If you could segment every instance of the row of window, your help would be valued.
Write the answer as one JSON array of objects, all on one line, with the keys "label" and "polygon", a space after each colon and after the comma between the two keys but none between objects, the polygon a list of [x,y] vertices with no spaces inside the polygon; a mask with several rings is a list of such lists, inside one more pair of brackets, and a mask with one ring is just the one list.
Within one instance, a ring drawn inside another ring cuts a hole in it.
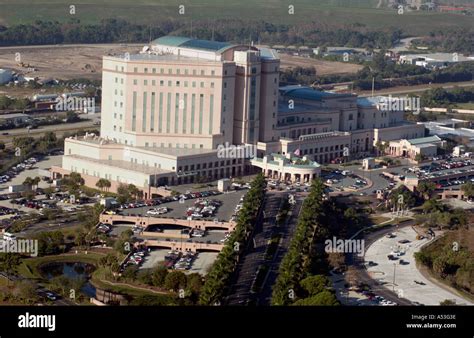
[{"label": "row of window", "polygon": [[[156,80],[153,80],[149,81],[146,79],[144,80],[143,81],[143,85],[147,86],[150,82],[152,86],[156,86]],[[173,81],[169,80],[168,79],[167,84],[168,88],[173,86]],[[175,87],[180,87],[181,85],[181,81],[175,81],[174,83]],[[197,81],[192,81],[191,84],[192,88],[196,88]],[[160,80],[159,82],[159,86],[163,86],[165,85],[165,81],[164,80]],[[188,87],[189,86],[189,82],[187,81],[183,81],[183,85],[184,87]],[[205,88],[205,82],[200,81],[200,88]],[[134,85],[138,85],[138,80],[134,78],[133,83]],[[215,84],[216,83],[212,82],[210,84],[210,88],[215,88]],[[224,88],[228,87],[227,86],[226,82],[224,82]],[[116,93],[117,95],[117,89],[116,91],[115,89]]]},{"label": "row of window", "polygon": [[[189,75],[190,73],[188,69],[184,69],[183,73],[182,71],[181,73],[181,69],[175,69],[177,70],[173,73],[173,68],[168,68],[166,72],[164,68],[151,68],[145,67],[140,71],[143,73],[148,74],[146,73],[157,74],[165,74],[165,73],[169,75],[174,74],[172,75]],[[206,70],[202,69],[199,72],[199,74],[202,76],[208,75],[215,76],[216,74],[215,70],[211,70],[210,72],[206,72]],[[193,69],[192,71],[192,75],[196,76],[198,73],[197,69]],[[139,71],[138,67],[134,67],[133,71],[134,73],[138,73]],[[124,68],[125,67],[121,66],[120,71],[124,73]],[[119,71],[119,68],[116,64],[115,69],[115,71]],[[227,75],[227,70],[224,70],[224,75]]]},{"label": "row of window", "polygon": [[329,152],[344,150],[345,146],[347,149],[349,146],[348,144],[344,145],[345,144],[340,144],[342,145],[329,146],[317,148],[304,149],[303,151],[303,155],[311,154],[315,153],[314,154]]},{"label": "row of window", "polygon": [[185,171],[183,172],[198,170],[202,169],[223,167],[238,164],[243,164],[243,158],[238,158],[240,159],[236,159],[224,161],[218,161],[206,163],[202,163],[202,167],[201,169],[201,164],[180,166],[178,168],[178,172],[180,172]]},{"label": "row of window", "polygon": [[[132,97],[132,131],[137,131],[137,121],[141,121],[141,132],[155,132],[156,121],[157,119],[158,133],[169,133],[212,134],[214,124],[214,95],[212,94],[207,97],[203,94],[173,93],[158,93],[158,95],[154,92],[148,93],[143,91],[141,103],[138,102],[138,93],[134,91]],[[141,111],[141,118],[137,119],[137,113]],[[224,104],[221,111],[226,112],[226,107]],[[207,111],[204,110],[206,103]],[[172,126],[172,120],[174,120],[174,124]],[[226,123],[223,119],[222,124]],[[207,124],[207,130],[204,129]]]}]

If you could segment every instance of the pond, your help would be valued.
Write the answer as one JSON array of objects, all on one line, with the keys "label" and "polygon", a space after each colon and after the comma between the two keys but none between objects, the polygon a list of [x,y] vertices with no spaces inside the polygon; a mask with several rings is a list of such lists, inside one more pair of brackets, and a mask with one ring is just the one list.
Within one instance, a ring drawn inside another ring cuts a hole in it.
[{"label": "pond", "polygon": [[95,297],[96,293],[96,289],[89,281],[91,274],[95,270],[95,266],[93,265],[81,262],[52,262],[44,265],[39,268],[44,277],[50,280],[55,277],[64,276],[69,279],[74,280],[82,280],[84,281],[83,285],[80,290],[84,294],[89,297]]}]

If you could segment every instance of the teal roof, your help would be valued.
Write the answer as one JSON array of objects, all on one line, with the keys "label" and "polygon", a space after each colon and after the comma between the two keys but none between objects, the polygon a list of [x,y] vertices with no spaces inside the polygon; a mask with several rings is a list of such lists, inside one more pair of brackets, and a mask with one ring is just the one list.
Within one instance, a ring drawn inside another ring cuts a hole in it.
[{"label": "teal roof", "polygon": [[152,44],[161,44],[165,45],[178,47],[179,46],[187,41],[192,40],[191,38],[176,36],[163,36],[153,41]]},{"label": "teal roof", "polygon": [[154,40],[151,44],[159,44],[166,45],[174,47],[180,47],[193,49],[197,49],[216,52],[221,51],[233,46],[233,45],[227,42],[223,42],[204,40],[194,39],[185,37],[173,36],[165,36]]},{"label": "teal roof", "polygon": [[311,100],[316,101],[320,101],[324,98],[335,97],[347,97],[347,94],[339,94],[328,92],[316,90],[312,88],[308,87],[298,86],[287,86],[280,88],[280,93],[287,97],[299,99]]},{"label": "teal roof", "polygon": [[412,145],[417,145],[426,143],[437,142],[441,141],[441,140],[438,136],[434,135],[436,136],[425,137],[423,138],[411,139],[407,141]]}]

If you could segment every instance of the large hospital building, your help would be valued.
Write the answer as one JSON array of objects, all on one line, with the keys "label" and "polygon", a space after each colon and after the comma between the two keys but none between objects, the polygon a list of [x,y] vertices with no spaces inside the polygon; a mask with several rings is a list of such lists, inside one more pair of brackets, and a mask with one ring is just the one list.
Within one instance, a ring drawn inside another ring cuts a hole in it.
[{"label": "large hospital building", "polygon": [[[345,156],[352,158],[371,154],[377,141],[418,138],[424,136],[424,126],[403,121],[403,111],[384,111],[376,98],[360,98],[352,94],[336,94],[299,86],[279,87],[279,57],[273,49],[172,36],[165,36],[155,40],[140,53],[117,56],[105,56],[103,60],[101,134],[67,138],[65,142],[65,151],[61,167],[52,167],[55,176],[68,175],[71,171],[80,173],[87,185],[93,186],[101,177],[110,180],[114,191],[120,183],[133,184],[142,189],[147,197],[161,191],[156,187],[242,176],[260,169],[273,177],[292,180],[309,180],[319,175],[320,165]],[[237,146],[253,150],[254,157],[221,155],[247,152],[222,151]]]}]

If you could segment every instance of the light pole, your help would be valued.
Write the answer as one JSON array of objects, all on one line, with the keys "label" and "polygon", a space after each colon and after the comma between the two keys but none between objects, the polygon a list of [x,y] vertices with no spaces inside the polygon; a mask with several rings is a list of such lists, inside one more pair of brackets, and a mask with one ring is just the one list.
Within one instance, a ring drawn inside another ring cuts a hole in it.
[{"label": "light pole", "polygon": [[396,263],[393,263],[394,267],[393,283],[393,292],[395,292],[395,288],[396,272]]}]

